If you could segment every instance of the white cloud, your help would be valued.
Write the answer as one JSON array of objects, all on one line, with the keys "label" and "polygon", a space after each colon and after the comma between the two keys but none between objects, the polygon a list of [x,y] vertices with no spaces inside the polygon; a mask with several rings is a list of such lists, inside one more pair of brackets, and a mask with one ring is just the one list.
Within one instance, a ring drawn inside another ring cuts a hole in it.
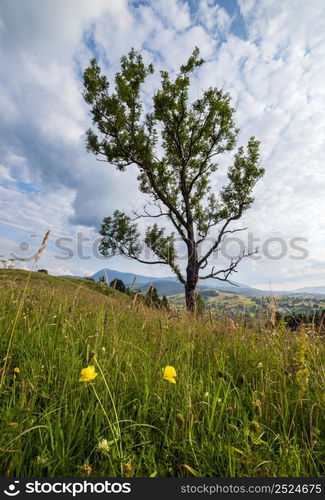
[{"label": "white cloud", "polygon": [[221,7],[212,0],[200,0],[199,3],[198,16],[199,20],[203,23],[208,32],[214,31],[219,34],[223,35],[227,34],[230,27],[232,21],[231,16],[227,13],[225,9]]},{"label": "white cloud", "polygon": [[151,4],[151,5],[157,17],[162,19],[165,24],[177,31],[188,28],[191,24],[190,12],[189,5],[185,2],[177,0],[157,0]]},{"label": "white cloud", "polygon": [[[173,72],[184,62],[197,44],[208,61],[200,70],[194,84],[193,97],[205,87],[218,85],[230,92],[237,107],[237,120],[241,129],[240,143],[245,143],[251,134],[262,140],[262,152],[266,175],[256,188],[256,202],[243,221],[251,231],[262,239],[275,235],[287,240],[295,236],[303,236],[308,239],[309,261],[262,261],[254,266],[249,263],[242,266],[238,279],[251,283],[284,282],[288,285],[306,277],[325,279],[323,248],[324,225],[321,214],[325,211],[324,190],[325,175],[324,167],[325,95],[323,81],[325,76],[324,3],[320,0],[308,4],[297,0],[282,2],[278,0],[239,0],[239,4],[248,39],[241,39],[231,33],[233,19],[224,9],[210,0],[201,0],[193,17],[188,2],[163,0],[141,4],[103,0],[37,1],[20,0],[20,2],[6,2],[0,15],[0,55],[5,69],[0,80],[1,130],[0,150],[1,208],[6,227],[19,226],[42,233],[50,224],[56,234],[72,234],[80,224],[87,225],[92,236],[96,236],[95,226],[116,207],[121,209],[142,203],[142,198],[134,188],[136,181],[134,170],[124,175],[86,154],[82,137],[89,124],[88,111],[81,94],[80,73],[87,64],[93,48],[111,77],[118,68],[120,56],[128,51],[131,45],[142,50],[146,61],[153,59],[158,69],[165,67]],[[146,97],[158,84],[158,74],[146,85]],[[24,187],[17,185],[18,180],[29,185]],[[224,179],[221,171],[217,179]],[[157,274],[165,272],[158,267]]]},{"label": "white cloud", "polygon": [[14,180],[12,176],[10,174],[10,170],[9,168],[5,166],[0,164],[0,178],[2,181],[6,181],[13,182]]}]

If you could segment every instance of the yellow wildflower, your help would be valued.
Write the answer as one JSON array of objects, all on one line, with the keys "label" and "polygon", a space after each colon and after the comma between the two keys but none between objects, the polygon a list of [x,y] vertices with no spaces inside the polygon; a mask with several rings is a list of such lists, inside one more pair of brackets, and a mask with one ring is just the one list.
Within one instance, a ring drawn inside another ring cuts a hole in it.
[{"label": "yellow wildflower", "polygon": [[172,366],[166,366],[164,370],[163,368],[163,378],[171,383],[176,384],[175,376],[176,378],[176,375],[177,377],[175,368]]},{"label": "yellow wildflower", "polygon": [[95,370],[95,366],[91,365],[81,370],[81,376],[79,380],[81,382],[85,382],[90,381],[96,378],[98,374]]},{"label": "yellow wildflower", "polygon": [[14,370],[15,373],[19,374],[20,373],[20,369],[17,367],[15,367]]}]

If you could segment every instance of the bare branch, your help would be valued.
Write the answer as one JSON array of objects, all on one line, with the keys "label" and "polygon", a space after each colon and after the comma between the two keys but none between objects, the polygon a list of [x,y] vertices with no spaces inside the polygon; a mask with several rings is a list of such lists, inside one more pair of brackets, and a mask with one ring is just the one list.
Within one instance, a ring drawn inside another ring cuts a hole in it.
[{"label": "bare branch", "polygon": [[[206,279],[210,278],[217,279],[221,281],[226,281],[231,282],[227,279],[229,275],[234,272],[238,272],[236,268],[241,261],[245,258],[249,257],[257,253],[257,251],[253,251],[255,252],[246,252],[248,253],[243,252],[243,254],[235,260],[232,260],[230,265],[228,268],[224,269],[219,269],[218,271],[214,271],[215,267],[213,265],[211,273],[208,274],[204,276],[199,276],[199,279]],[[219,277],[219,275],[223,275],[223,277]]]},{"label": "bare branch", "polygon": [[[197,241],[197,245],[198,245],[204,242],[208,233],[210,228],[213,227],[214,224],[209,224],[207,230],[203,235],[203,233],[199,233],[199,234],[201,237],[201,239]],[[232,234],[238,232],[244,231],[248,229],[249,228],[245,227],[243,228],[239,228],[232,230],[228,230],[223,232],[223,236],[227,234]],[[223,240],[221,241],[224,241],[224,237]]]},{"label": "bare branch", "polygon": [[222,241],[223,236],[227,233],[226,232],[227,228],[232,221],[239,219],[242,213],[242,208],[240,208],[239,213],[227,219],[224,224],[219,233],[218,237],[216,241],[211,247],[205,255],[199,260],[198,265],[200,269],[202,267],[201,266],[219,246]]},{"label": "bare branch", "polygon": [[167,259],[166,260],[152,261],[147,261],[142,259],[134,253],[130,253],[128,249],[127,248],[120,245],[119,248],[119,252],[120,254],[133,259],[139,262],[140,263],[146,264],[150,264],[169,265],[176,275],[180,282],[181,282],[184,286],[186,282],[181,273],[178,267],[174,263]]},{"label": "bare branch", "polygon": [[226,234],[231,234],[242,231],[249,229],[246,227],[242,228],[238,228],[233,230],[228,230],[224,232],[224,236]]},{"label": "bare branch", "polygon": [[144,213],[142,214],[138,214],[133,208],[132,213],[133,213],[135,217],[131,220],[134,221],[135,221],[141,218],[158,218],[164,216],[169,216],[169,212],[162,212],[161,208],[158,204],[152,203],[147,203],[153,205],[154,205],[158,207],[160,211],[158,214],[153,214],[149,213],[146,207],[148,205],[144,205],[143,208],[142,207]]}]

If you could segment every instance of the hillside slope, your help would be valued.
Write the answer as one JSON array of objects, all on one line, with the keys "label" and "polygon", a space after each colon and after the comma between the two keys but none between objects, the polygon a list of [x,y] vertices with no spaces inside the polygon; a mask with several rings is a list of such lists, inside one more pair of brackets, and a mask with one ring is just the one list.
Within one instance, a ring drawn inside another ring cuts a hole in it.
[{"label": "hillside slope", "polygon": [[[1,271],[0,276],[0,358],[1,362],[0,475],[8,477],[130,477],[166,476],[229,477],[281,476],[320,477],[324,472],[322,457],[325,445],[323,432],[324,346],[316,331],[286,331],[282,323],[276,330],[266,321],[233,320],[225,316],[217,320],[211,315],[201,319],[185,314],[158,311],[106,287],[86,280],[67,279],[20,271]],[[166,375],[166,365],[175,368],[173,380]]]},{"label": "hillside slope", "polygon": [[31,272],[19,269],[0,269],[0,286],[19,285],[25,284],[27,279],[29,280],[29,285],[32,287],[55,287],[56,289],[60,288],[67,291],[76,290],[81,288],[85,288],[97,293],[104,295],[117,297],[127,299],[127,296],[114,289],[95,281],[82,278],[70,277],[58,277],[49,275],[45,273],[35,271]]}]

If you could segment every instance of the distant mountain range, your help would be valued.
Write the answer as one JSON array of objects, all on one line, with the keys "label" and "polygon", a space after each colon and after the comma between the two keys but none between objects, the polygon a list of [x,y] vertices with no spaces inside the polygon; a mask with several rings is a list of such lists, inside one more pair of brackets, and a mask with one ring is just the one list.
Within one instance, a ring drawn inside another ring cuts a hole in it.
[{"label": "distant mountain range", "polygon": [[[160,278],[152,276],[147,276],[130,273],[122,272],[110,269],[102,269],[93,275],[92,278],[99,282],[101,277],[105,276],[105,272],[109,282],[116,278],[122,280],[126,286],[132,286],[139,289],[145,293],[150,285],[154,286],[157,290],[159,295],[176,295],[184,292],[184,286],[179,282],[177,278],[173,276]],[[235,285],[225,282],[209,279],[199,285],[199,289],[216,289],[232,293],[237,293],[247,295],[258,295],[261,291],[252,287],[238,283]]]},{"label": "distant mountain range", "polygon": [[315,287],[307,287],[296,289],[292,292],[290,293],[304,293],[321,294],[325,294],[325,286],[317,286]]},{"label": "distant mountain range", "polygon": [[[144,294],[150,285],[154,286],[157,290],[160,296],[164,295],[169,296],[184,293],[184,288],[177,278],[173,276],[163,278],[151,276],[146,276],[134,273],[124,272],[106,268],[100,270],[90,277],[96,281],[100,281],[103,276],[109,283],[115,279],[119,279],[123,281],[126,286],[141,290]],[[261,290],[241,283],[232,284],[212,279],[207,279],[202,282],[198,288],[204,290],[211,289],[229,293],[235,293],[240,295],[255,296],[266,296],[275,295],[279,296],[288,295],[297,295],[306,294],[310,295],[321,294],[325,294],[325,286],[321,287],[308,287],[295,290],[290,292],[284,291]],[[73,276],[76,278],[84,278],[81,276]]]},{"label": "distant mountain range", "polygon": [[[121,279],[126,286],[141,290],[142,292],[146,292],[150,285],[156,287],[159,295],[176,295],[184,292],[184,286],[179,282],[177,278],[173,276],[160,278],[160,277],[142,275],[133,273],[123,272],[107,268],[100,270],[90,277],[96,281],[99,281],[103,277],[109,282],[115,279]],[[204,280],[204,284],[199,285],[199,288],[204,289],[216,289],[224,291],[248,295],[259,295],[260,293],[265,295],[265,292],[240,283],[233,285],[229,283],[210,279]],[[81,276],[72,276],[75,278],[84,278]]]}]

